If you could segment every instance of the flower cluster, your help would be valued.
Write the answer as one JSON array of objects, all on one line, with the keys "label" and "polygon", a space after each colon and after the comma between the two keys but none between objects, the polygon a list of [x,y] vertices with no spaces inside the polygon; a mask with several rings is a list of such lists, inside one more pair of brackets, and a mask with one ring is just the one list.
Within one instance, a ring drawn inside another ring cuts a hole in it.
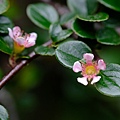
[{"label": "flower cluster", "polygon": [[84,85],[87,85],[89,81],[90,82],[92,83],[90,84],[93,84],[99,81],[101,77],[102,76],[96,76],[99,74],[100,70],[104,70],[106,69],[106,65],[104,61],[101,59],[96,62],[97,61],[93,61],[94,57],[94,55],[90,53],[86,53],[83,55],[83,59],[80,61],[76,61],[73,66],[73,71],[76,72],[76,73],[81,71],[81,73],[83,77],[78,77],[77,80],[78,82]]},{"label": "flower cluster", "polygon": [[37,34],[33,32],[33,33],[28,34],[23,32],[20,28],[21,27],[15,26],[13,29],[9,28],[8,27],[9,35],[14,41],[14,53],[17,54],[23,51],[24,49],[35,45],[36,37],[37,39]]}]

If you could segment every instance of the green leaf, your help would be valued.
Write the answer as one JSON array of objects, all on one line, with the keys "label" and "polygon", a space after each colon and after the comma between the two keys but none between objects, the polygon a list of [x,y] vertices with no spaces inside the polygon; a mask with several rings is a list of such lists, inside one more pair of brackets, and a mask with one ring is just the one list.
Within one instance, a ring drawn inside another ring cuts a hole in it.
[{"label": "green leaf", "polygon": [[6,42],[4,43],[7,44],[10,49],[13,49],[13,40],[14,39],[10,38],[10,36],[6,35],[5,36],[1,36],[2,41]]},{"label": "green leaf", "polygon": [[54,41],[52,42],[58,42],[65,39],[71,35],[72,34],[72,30],[62,30],[62,27],[57,23],[53,23],[55,24],[51,24],[49,31],[51,39]]},{"label": "green leaf", "polygon": [[78,15],[77,18],[84,21],[95,22],[99,22],[107,20],[109,17],[110,16],[106,13],[101,12],[93,15],[85,15],[87,16]]},{"label": "green leaf", "polygon": [[120,37],[118,33],[113,29],[111,28],[105,28],[103,29],[98,31],[97,36],[96,34],[97,41],[103,44],[110,45],[119,45],[120,43]]},{"label": "green leaf", "polygon": [[7,111],[4,107],[0,105],[0,120],[8,120],[9,115],[8,115]]},{"label": "green leaf", "polygon": [[12,53],[12,49],[7,45],[8,44],[4,42],[4,41],[0,36],[0,51],[1,51],[7,54],[11,54]]},{"label": "green leaf", "polygon": [[58,34],[62,31],[62,27],[57,23],[53,23],[55,24],[51,24],[49,31],[50,35],[54,42],[54,38],[57,37]]},{"label": "green leaf", "polygon": [[75,18],[76,16],[76,14],[71,12],[69,13],[63,14],[60,19],[60,24],[62,24],[66,23],[71,20]]},{"label": "green leaf", "polygon": [[57,58],[60,62],[61,63],[65,66],[71,68],[72,68],[73,65],[75,61],[77,61],[83,58],[83,54],[86,53],[92,52],[91,51],[91,49],[84,43],[80,41],[77,41],[73,40],[75,41],[70,41],[63,43],[57,47],[56,51],[55,53]]},{"label": "green leaf", "polygon": [[85,15],[91,14],[96,11],[97,7],[97,0],[67,0],[67,2],[69,9],[73,12],[77,14],[84,15]]},{"label": "green leaf", "polygon": [[8,18],[4,16],[0,16],[0,33],[8,33],[8,28],[12,28],[13,26],[13,25],[12,21]]},{"label": "green leaf", "polygon": [[79,36],[85,38],[89,38],[94,39],[95,37],[95,32],[91,23],[83,21],[81,21],[77,19],[72,23],[72,30]]},{"label": "green leaf", "polygon": [[116,18],[112,18],[114,17],[110,18],[107,20],[103,22],[103,25],[106,27],[114,28],[118,26],[120,26],[120,19]]},{"label": "green leaf", "polygon": [[27,7],[27,14],[30,19],[33,23],[39,27],[43,28],[44,29],[49,29],[50,24],[54,23],[58,21],[58,14],[55,9],[51,6],[47,4],[42,3],[38,3],[36,4],[32,4]]},{"label": "green leaf", "polygon": [[108,63],[106,70],[101,72],[101,77],[102,77],[100,81],[95,85],[98,91],[106,95],[111,96],[120,96],[120,65],[116,64],[111,64],[113,63],[109,64]]},{"label": "green leaf", "polygon": [[40,55],[51,56],[53,56],[55,54],[55,50],[53,48],[44,46],[39,46],[35,48],[35,52]]},{"label": "green leaf", "polygon": [[120,0],[98,0],[100,3],[107,7],[117,11],[120,11]]},{"label": "green leaf", "polygon": [[86,0],[88,10],[88,14],[92,14],[97,11],[98,5],[98,1],[96,0]]},{"label": "green leaf", "polygon": [[7,11],[10,5],[9,0],[0,0],[0,14],[1,14]]}]

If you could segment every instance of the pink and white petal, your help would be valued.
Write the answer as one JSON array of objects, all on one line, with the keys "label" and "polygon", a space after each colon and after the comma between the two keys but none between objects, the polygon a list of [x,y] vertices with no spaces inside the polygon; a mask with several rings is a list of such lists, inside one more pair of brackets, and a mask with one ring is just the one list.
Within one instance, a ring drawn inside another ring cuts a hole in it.
[{"label": "pink and white petal", "polygon": [[104,61],[102,59],[98,60],[98,67],[97,65],[98,69],[103,70],[107,69],[106,68],[106,65]]},{"label": "pink and white petal", "polygon": [[24,41],[25,43],[25,38],[23,37],[18,37],[14,40],[20,45],[24,45],[25,44]]},{"label": "pink and white petal", "polygon": [[95,76],[91,82],[91,84],[93,84],[97,82],[101,79],[101,76]]},{"label": "pink and white petal", "polygon": [[86,86],[88,83],[87,78],[85,77],[81,77],[83,78],[78,77],[77,80],[78,82]]},{"label": "pink and white petal", "polygon": [[13,39],[14,39],[13,34],[13,32],[11,28],[8,28],[9,34],[9,36]]},{"label": "pink and white petal", "polygon": [[31,34],[27,34],[24,46],[27,48],[35,45],[37,37],[37,34],[35,33],[29,33]]},{"label": "pink and white petal", "polygon": [[26,41],[25,47],[27,48],[35,45],[37,37],[37,34],[35,33],[29,33],[31,34],[27,36]]},{"label": "pink and white petal", "polygon": [[82,71],[82,67],[80,62],[78,61],[76,61],[73,66],[73,71],[77,73],[78,72]]},{"label": "pink and white petal", "polygon": [[16,26],[13,28],[13,33],[14,37],[22,36],[22,33],[20,27]]},{"label": "pink and white petal", "polygon": [[37,34],[33,32],[34,33],[30,33],[29,41],[32,42],[34,42],[37,38]]},{"label": "pink and white petal", "polygon": [[27,48],[28,48],[35,45],[35,41],[31,42],[27,42],[26,44],[23,45]]},{"label": "pink and white petal", "polygon": [[91,53],[85,53],[83,56],[83,57],[86,61],[87,62],[92,62],[93,58],[94,60],[94,55]]}]

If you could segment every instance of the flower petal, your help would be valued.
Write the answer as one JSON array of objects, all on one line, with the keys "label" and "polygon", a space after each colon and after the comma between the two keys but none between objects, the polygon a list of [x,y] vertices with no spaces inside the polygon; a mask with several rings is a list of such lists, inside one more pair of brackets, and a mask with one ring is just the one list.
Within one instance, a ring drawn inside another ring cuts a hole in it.
[{"label": "flower petal", "polygon": [[25,47],[27,48],[35,45],[36,37],[37,39],[37,34],[35,33],[30,33],[30,37],[29,35],[26,40],[26,44]]},{"label": "flower petal", "polygon": [[98,61],[98,69],[103,70],[107,69],[106,68],[106,65],[104,61],[101,59],[99,60]]},{"label": "flower petal", "polygon": [[101,79],[101,76],[95,76],[92,81],[91,84],[93,84],[97,82]]},{"label": "flower petal", "polygon": [[81,77],[83,78],[78,77],[77,80],[78,82],[86,86],[88,83],[87,78],[85,77]]},{"label": "flower petal", "polygon": [[15,26],[13,29],[13,35],[15,38],[21,36],[22,36],[22,32],[20,28],[21,27]]},{"label": "flower petal", "polygon": [[82,67],[80,62],[78,61],[76,61],[73,66],[73,71],[77,73],[78,72],[82,71]]},{"label": "flower petal", "polygon": [[92,62],[92,61],[94,57],[95,56],[91,53],[85,53],[83,56],[83,57],[86,61],[87,62]]},{"label": "flower petal", "polygon": [[8,28],[9,34],[9,35],[13,40],[13,33],[11,28]]},{"label": "flower petal", "polygon": [[24,46],[24,44],[25,38],[23,37],[18,37],[14,40],[18,43],[18,45],[22,46],[20,45]]}]

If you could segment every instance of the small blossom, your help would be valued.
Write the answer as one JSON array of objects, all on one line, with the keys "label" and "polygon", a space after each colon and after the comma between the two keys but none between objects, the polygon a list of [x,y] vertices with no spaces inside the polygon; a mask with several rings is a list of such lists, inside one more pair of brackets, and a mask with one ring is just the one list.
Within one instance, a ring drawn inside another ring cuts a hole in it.
[{"label": "small blossom", "polygon": [[106,65],[104,61],[101,59],[97,61],[99,62],[93,61],[94,57],[94,55],[90,53],[85,53],[83,56],[83,58],[85,62],[81,61],[80,63],[80,61],[76,61],[73,66],[73,71],[76,72],[76,73],[81,71],[81,75],[84,77],[78,77],[77,80],[78,82],[84,85],[87,85],[90,80],[91,84],[93,84],[97,82],[101,79],[101,76],[96,76],[99,74],[100,70],[104,70],[106,69]]},{"label": "small blossom", "polygon": [[35,45],[36,40],[37,36],[37,34],[33,32],[33,33],[28,34],[23,32],[20,28],[21,27],[15,26],[13,29],[9,28],[8,27],[9,35],[14,41],[14,53],[16,53],[16,54],[21,52],[22,51],[26,48],[28,48]]}]

